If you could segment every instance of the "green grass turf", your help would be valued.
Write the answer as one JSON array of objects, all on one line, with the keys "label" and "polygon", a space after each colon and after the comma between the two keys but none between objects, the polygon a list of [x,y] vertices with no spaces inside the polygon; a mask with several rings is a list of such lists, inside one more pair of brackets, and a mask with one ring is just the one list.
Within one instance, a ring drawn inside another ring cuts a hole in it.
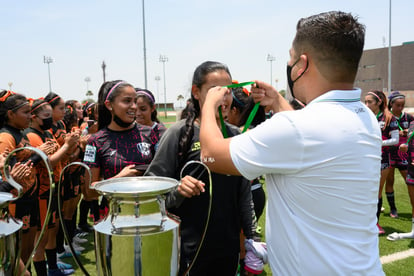
[{"label": "green grass turf", "polygon": [[[380,224],[386,230],[386,234],[379,237],[380,256],[383,256],[402,251],[414,248],[414,240],[404,240],[393,242],[387,240],[386,235],[394,232],[407,232],[411,231],[411,208],[406,185],[400,174],[396,170],[395,175],[395,198],[400,218],[396,219],[389,217],[389,207],[384,192],[383,199],[383,206],[385,207],[385,211],[380,215]],[[414,256],[406,259],[383,265],[383,268],[387,276],[414,275]],[[83,263],[90,274],[91,275],[96,275],[95,258],[93,243],[93,234],[89,234],[87,238],[89,242],[83,246],[87,248],[81,255],[82,264]],[[164,122],[167,122],[166,126],[168,127],[176,120],[175,116],[169,116],[166,121],[162,113],[158,115],[159,119]],[[259,221],[259,225],[262,229],[262,235],[264,241],[265,239],[265,211]],[[74,275],[83,275],[82,271],[78,269],[72,259],[64,259],[64,261],[73,264],[76,270]],[[272,275],[271,271],[268,265],[266,265],[264,271],[261,275]]]},{"label": "green grass turf", "polygon": [[[395,193],[397,206],[400,218],[398,219],[389,218],[389,208],[386,199],[384,202],[385,212],[381,214],[380,221],[381,224],[388,234],[397,231],[407,232],[411,230],[411,208],[407,192],[407,188],[400,175],[396,173]],[[386,235],[382,235],[379,240],[380,254],[382,256],[414,248],[414,240],[404,240],[393,242],[386,240]],[[383,266],[386,275],[414,275],[414,256],[406,259],[387,264]],[[81,256],[82,261],[91,275],[96,275],[95,260],[95,255],[93,245],[93,235],[91,234],[87,237],[89,241],[86,245],[86,249]],[[259,224],[262,228],[262,236],[265,240],[265,214],[259,219]],[[266,265],[264,272],[260,275],[272,275],[272,274],[268,265]],[[83,275],[80,269],[76,269],[75,275]],[[76,267],[75,263],[70,259],[65,259],[68,263],[72,263]]]}]

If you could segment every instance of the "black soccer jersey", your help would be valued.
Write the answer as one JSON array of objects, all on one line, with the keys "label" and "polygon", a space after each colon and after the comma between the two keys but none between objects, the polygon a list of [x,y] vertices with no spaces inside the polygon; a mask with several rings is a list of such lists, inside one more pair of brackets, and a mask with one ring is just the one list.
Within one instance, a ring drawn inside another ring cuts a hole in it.
[{"label": "black soccer jersey", "polygon": [[136,124],[132,129],[121,131],[114,131],[107,128],[102,129],[90,137],[85,150],[84,161],[91,168],[97,167],[101,169],[101,174],[105,180],[118,174],[125,166],[133,164],[135,165],[148,164],[152,161],[153,156],[155,152],[155,147],[158,141],[157,136],[153,130],[149,127]]}]

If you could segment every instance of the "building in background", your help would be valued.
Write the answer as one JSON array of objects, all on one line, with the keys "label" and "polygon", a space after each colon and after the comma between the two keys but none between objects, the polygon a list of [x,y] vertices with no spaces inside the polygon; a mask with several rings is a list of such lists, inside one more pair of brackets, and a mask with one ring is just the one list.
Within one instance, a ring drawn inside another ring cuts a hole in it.
[{"label": "building in background", "polygon": [[[363,52],[356,77],[355,86],[362,89],[362,98],[364,98],[367,92],[371,90],[380,90],[386,92],[388,91],[388,47],[366,50]],[[414,41],[410,42],[406,42],[399,46],[392,47],[391,82],[391,91],[399,91],[406,95],[406,108],[414,108]]]}]

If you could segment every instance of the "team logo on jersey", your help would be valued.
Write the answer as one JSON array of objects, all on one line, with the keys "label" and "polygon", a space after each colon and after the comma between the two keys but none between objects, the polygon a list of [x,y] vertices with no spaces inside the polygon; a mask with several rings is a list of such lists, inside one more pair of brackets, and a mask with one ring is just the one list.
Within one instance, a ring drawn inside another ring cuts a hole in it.
[{"label": "team logo on jersey", "polygon": [[200,142],[196,142],[192,144],[191,151],[195,151],[200,150],[201,146],[200,148]]},{"label": "team logo on jersey", "polygon": [[95,162],[96,154],[96,148],[95,146],[87,145],[85,149],[84,160],[86,162]]},{"label": "team logo on jersey", "polygon": [[142,143],[138,143],[137,146],[138,151],[143,155],[146,156],[150,155],[151,151],[150,150],[151,144],[144,142],[140,142]]}]

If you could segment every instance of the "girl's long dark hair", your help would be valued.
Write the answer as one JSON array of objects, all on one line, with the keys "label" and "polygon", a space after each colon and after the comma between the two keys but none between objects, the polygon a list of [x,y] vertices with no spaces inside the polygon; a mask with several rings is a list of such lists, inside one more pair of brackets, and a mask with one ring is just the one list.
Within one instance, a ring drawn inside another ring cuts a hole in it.
[{"label": "girl's long dark hair", "polygon": [[[188,150],[191,145],[191,141],[194,134],[194,124],[195,120],[199,117],[201,112],[199,103],[197,99],[191,94],[191,102],[188,106],[187,115],[185,123],[185,128],[184,133],[180,134],[180,138],[179,142],[178,153],[181,163],[186,160]],[[227,66],[219,62],[210,61],[206,61],[198,66],[195,71],[193,77],[192,82],[192,86],[196,86],[197,88],[201,89],[202,85],[206,82],[206,76],[211,73],[219,71],[224,71],[229,74],[230,78],[231,78],[230,72]]]},{"label": "girl's long dark hair", "polygon": [[0,92],[0,128],[1,128],[6,124],[8,123],[9,119],[7,115],[8,110],[12,110],[14,112],[16,111],[27,102],[27,100],[25,96],[9,91],[4,90]]},{"label": "girl's long dark hair", "polygon": [[[237,125],[239,127],[245,125],[248,118],[251,112],[255,105],[253,98],[249,96],[244,92],[242,87],[239,87],[232,90],[233,101],[231,107],[231,108],[235,107],[239,111],[240,115],[239,121]],[[265,111],[263,106],[259,106],[259,107],[251,123],[251,127],[254,127],[266,120]]]},{"label": "girl's long dark hair", "polygon": [[54,92],[50,92],[45,96],[44,100],[50,104],[52,108],[53,108],[59,104],[61,97],[55,93]]},{"label": "girl's long dark hair", "polygon": [[[128,86],[133,87],[132,85],[128,83],[121,80],[115,80],[113,81],[108,81],[103,83],[100,88],[98,96],[98,130],[102,129],[106,127],[111,123],[112,119],[112,115],[110,111],[106,108],[105,103],[106,100],[113,102],[113,101],[123,88]],[[111,90],[115,85],[117,87],[113,90]],[[111,92],[109,96],[108,95],[109,92]]]},{"label": "girl's long dark hair", "polygon": [[[156,110],[155,103],[155,99],[153,93],[149,90],[141,88],[135,88],[135,89],[137,93],[137,97],[141,97],[142,98],[149,104],[150,108],[151,108],[155,107],[154,109],[155,110],[151,112],[151,120],[154,122],[160,123],[159,119],[157,117],[157,108]],[[141,93],[139,92],[142,91]]]}]

